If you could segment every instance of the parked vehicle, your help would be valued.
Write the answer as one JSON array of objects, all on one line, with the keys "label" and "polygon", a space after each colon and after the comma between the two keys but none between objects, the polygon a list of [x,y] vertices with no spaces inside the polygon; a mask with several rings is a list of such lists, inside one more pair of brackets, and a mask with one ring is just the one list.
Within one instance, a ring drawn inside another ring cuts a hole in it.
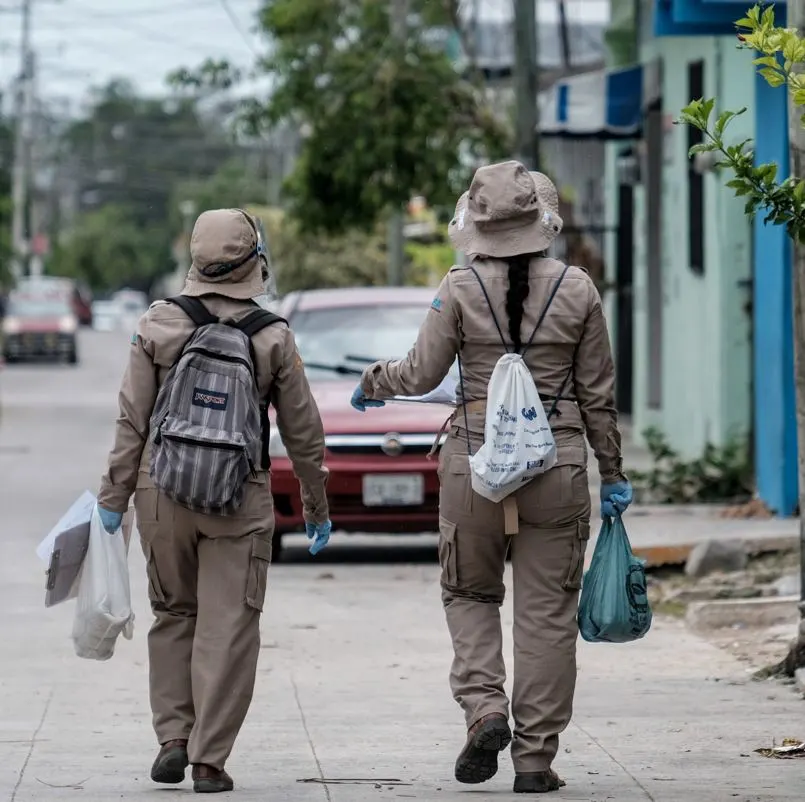
[{"label": "parked vehicle", "polygon": [[93,330],[102,331],[107,332],[121,330],[123,327],[123,310],[120,304],[115,301],[103,300],[93,302],[92,307]]},{"label": "parked vehicle", "polygon": [[[330,514],[334,529],[349,532],[402,533],[436,532],[438,528],[438,493],[437,461],[426,458],[451,410],[448,406],[410,402],[390,403],[362,414],[350,407],[350,397],[359,377],[347,371],[362,368],[370,359],[403,357],[412,344],[433,298],[432,288],[358,288],[299,292],[285,296],[278,311],[292,326],[324,424],[326,439]],[[282,535],[304,529],[298,483],[273,419],[270,445],[272,489],[276,514],[275,553],[279,553]]]},{"label": "parked vehicle", "polygon": [[74,284],[71,291],[71,299],[73,310],[81,326],[93,326],[92,295],[88,288],[78,284]]},{"label": "parked vehicle", "polygon": [[91,309],[92,297],[91,293],[87,287],[78,283],[72,279],[60,276],[45,275],[41,276],[24,276],[17,281],[16,290],[30,292],[62,292],[70,304],[72,311],[80,325],[87,326],[92,325],[92,313]]},{"label": "parked vehicle", "polygon": [[16,290],[10,294],[5,316],[2,324],[3,356],[8,363],[41,357],[56,359],[72,364],[78,364],[77,328],[78,322],[69,300],[59,288],[49,290],[39,288],[35,290],[28,289]]}]

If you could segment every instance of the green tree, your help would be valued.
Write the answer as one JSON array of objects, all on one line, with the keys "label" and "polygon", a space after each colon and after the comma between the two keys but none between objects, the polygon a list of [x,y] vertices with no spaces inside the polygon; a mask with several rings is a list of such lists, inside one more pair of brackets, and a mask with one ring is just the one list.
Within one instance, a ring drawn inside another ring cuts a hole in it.
[{"label": "green tree", "polygon": [[[292,210],[308,229],[339,233],[358,226],[370,231],[391,209],[398,209],[414,194],[423,194],[431,205],[453,205],[478,161],[499,157],[509,152],[509,133],[488,109],[478,88],[455,70],[447,54],[433,45],[430,35],[437,28],[453,28],[458,20],[458,0],[412,1],[407,40],[401,43],[391,36],[388,4],[367,0],[264,0],[258,16],[260,29],[270,42],[270,54],[258,61],[257,70],[271,76],[273,87],[269,101],[254,99],[248,103],[245,118],[252,130],[261,131],[283,120],[296,120],[304,134],[300,155],[288,185]],[[183,70],[172,79],[188,87],[228,87],[239,77],[220,62],[209,62],[194,74]]]},{"label": "green tree", "polygon": [[[727,137],[730,123],[747,109],[724,111],[713,120],[716,98],[695,100],[682,110],[679,122],[692,126],[703,132],[705,141],[691,147],[690,156],[714,154],[718,170],[725,170],[733,176],[727,183],[737,196],[746,198],[746,214],[752,220],[759,211],[767,224],[784,225],[794,244],[793,299],[796,406],[798,442],[799,503],[803,569],[805,569],[805,182],[802,178],[805,167],[805,116],[800,112],[805,103],[805,40],[802,29],[805,24],[805,0],[796,0],[788,3],[789,17],[796,27],[784,28],[775,24],[774,9],[755,6],[736,23],[743,46],[760,53],[754,62],[762,75],[772,87],[787,87],[789,95],[789,115],[794,124],[790,126],[790,177],[778,179],[778,164],[772,163],[755,165],[751,139],[729,144]],[[803,604],[798,638],[785,660],[776,667],[777,671],[790,675],[805,665],[805,604]]]},{"label": "green tree", "polygon": [[[115,81],[95,91],[88,113],[69,127],[62,142],[62,171],[68,185],[74,185],[78,211],[76,218],[63,223],[57,239],[58,245],[47,266],[50,272],[84,279],[97,290],[107,290],[126,285],[147,289],[157,277],[173,269],[171,246],[181,232],[181,217],[177,204],[188,196],[214,206],[224,205],[244,188],[247,172],[244,166],[236,176],[236,156],[242,152],[225,121],[226,113],[214,104],[206,104],[206,112],[194,98],[143,98],[125,81]],[[242,202],[251,200],[248,191]]]},{"label": "green tree", "polygon": [[170,269],[170,250],[165,228],[157,224],[145,225],[136,220],[129,207],[108,203],[96,211],[88,212],[81,216],[78,223],[59,244],[52,258],[55,274],[85,280],[95,291],[104,292],[126,286],[148,292],[154,280]]}]

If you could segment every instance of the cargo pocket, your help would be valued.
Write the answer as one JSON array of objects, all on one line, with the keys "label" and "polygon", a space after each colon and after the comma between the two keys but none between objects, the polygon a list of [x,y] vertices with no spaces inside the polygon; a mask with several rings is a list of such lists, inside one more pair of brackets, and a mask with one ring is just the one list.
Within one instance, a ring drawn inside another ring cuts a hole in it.
[{"label": "cargo pocket", "polygon": [[438,550],[441,569],[441,584],[446,587],[458,587],[458,561],[456,537],[457,526],[440,515],[439,522],[440,535]]},{"label": "cargo pocket", "polygon": [[262,613],[267,587],[267,577],[272,551],[271,541],[255,534],[252,538],[252,544],[249,568],[249,574],[246,589],[246,605]]},{"label": "cargo pocket", "polygon": [[568,573],[563,585],[563,589],[570,591],[577,591],[581,589],[583,574],[585,554],[590,535],[590,526],[589,521],[578,521],[575,526],[575,531],[573,535],[571,563],[569,567]]},{"label": "cargo pocket", "polygon": [[162,610],[166,609],[166,598],[163,586],[161,582],[150,543],[142,540],[142,545],[146,562],[146,570],[148,585],[148,597],[154,611]]}]

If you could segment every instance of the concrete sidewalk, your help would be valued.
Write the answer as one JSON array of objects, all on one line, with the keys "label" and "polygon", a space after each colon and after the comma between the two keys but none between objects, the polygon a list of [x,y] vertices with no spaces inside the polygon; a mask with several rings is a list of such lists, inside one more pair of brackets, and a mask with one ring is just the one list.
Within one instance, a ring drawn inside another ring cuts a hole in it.
[{"label": "concrete sidewalk", "polygon": [[[511,795],[512,770],[507,754],[497,777],[480,787],[460,786],[452,778],[452,764],[464,738],[461,716],[446,687],[451,652],[440,608],[436,565],[321,565],[306,561],[272,568],[269,608],[263,623],[264,640],[255,703],[230,764],[241,800],[360,802],[380,798],[433,800],[494,799]],[[803,762],[764,759],[752,751],[788,736],[805,736],[802,704],[788,688],[750,683],[743,667],[673,623],[660,622],[643,642],[630,645],[582,645],[576,717],[563,741],[557,767],[569,785],[551,798],[563,800],[694,800],[698,802],[803,800]],[[133,642],[121,641],[114,659],[100,664],[74,658],[69,639],[72,604],[44,611],[39,583],[23,575],[6,602],[0,688],[0,798],[14,802],[67,799],[106,800],[164,799],[166,791],[152,785],[147,774],[155,749],[149,724],[145,640],[148,621],[141,557],[136,546],[131,560],[138,619]],[[507,631],[512,613],[505,607]],[[189,782],[177,794],[191,793]]]}]

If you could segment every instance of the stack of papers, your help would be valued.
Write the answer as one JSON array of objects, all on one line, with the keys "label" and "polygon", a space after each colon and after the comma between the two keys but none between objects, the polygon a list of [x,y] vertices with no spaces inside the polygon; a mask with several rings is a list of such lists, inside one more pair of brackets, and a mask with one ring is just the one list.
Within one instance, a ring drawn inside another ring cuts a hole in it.
[{"label": "stack of papers", "polygon": [[77,596],[77,582],[88,547],[90,524],[96,500],[93,494],[87,491],[76,501],[39,545],[36,550],[37,556],[48,567],[47,576],[45,606],[50,607]]},{"label": "stack of papers", "polygon": [[452,406],[456,406],[457,402],[457,383],[454,378],[448,375],[435,389],[421,396],[394,396],[390,401],[399,402],[433,403]]}]

